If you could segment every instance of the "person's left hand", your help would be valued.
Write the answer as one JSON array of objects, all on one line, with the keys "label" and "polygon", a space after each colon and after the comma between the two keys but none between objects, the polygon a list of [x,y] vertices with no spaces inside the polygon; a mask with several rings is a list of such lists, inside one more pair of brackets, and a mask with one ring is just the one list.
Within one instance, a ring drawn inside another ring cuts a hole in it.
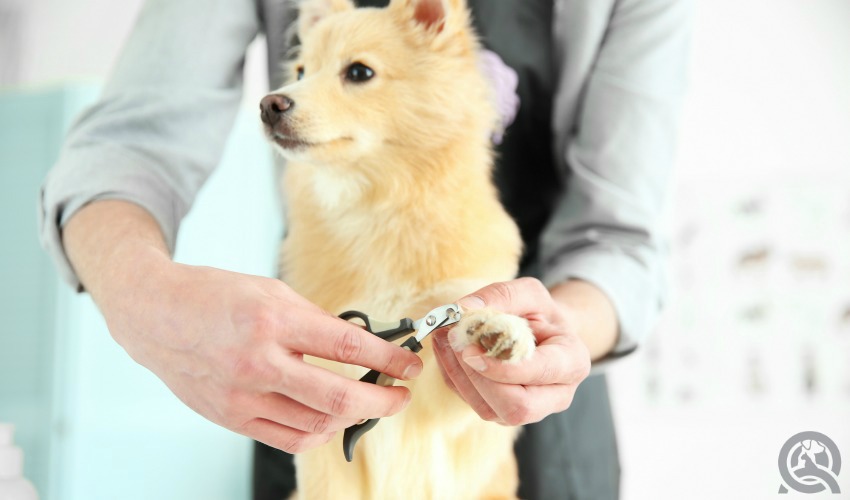
[{"label": "person's left hand", "polygon": [[551,414],[563,411],[569,407],[578,386],[589,374],[591,360],[588,350],[575,331],[574,323],[565,307],[555,302],[546,288],[536,279],[522,278],[508,282],[492,284],[460,300],[460,304],[466,311],[486,307],[526,318],[537,340],[537,348],[531,357],[517,364],[506,363],[484,355],[485,351],[479,345],[470,345],[461,352],[454,351],[448,338],[448,330],[436,332],[433,343],[437,360],[446,383],[465,400],[482,419],[508,425],[520,425],[539,421]]}]

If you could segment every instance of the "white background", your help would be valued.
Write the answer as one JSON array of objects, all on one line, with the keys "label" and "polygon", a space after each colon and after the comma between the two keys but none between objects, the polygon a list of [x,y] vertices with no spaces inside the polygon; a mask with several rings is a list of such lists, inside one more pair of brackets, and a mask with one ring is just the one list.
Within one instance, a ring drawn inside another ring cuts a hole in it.
[{"label": "white background", "polygon": [[[802,430],[817,430],[830,435],[850,462],[850,27],[850,3],[845,0],[704,0],[697,2],[690,91],[684,111],[681,144],[670,212],[674,249],[671,271],[671,300],[657,336],[637,354],[611,368],[611,382],[622,455],[624,499],[663,498],[775,498],[780,482],[775,460],[786,438]],[[140,6],[139,0],[0,0],[0,12],[20,14],[17,34],[5,34],[0,52],[17,56],[15,65],[4,68],[4,82],[32,86],[78,79],[103,80]],[[254,46],[247,70],[246,107],[254,107],[266,84],[261,43]],[[850,493],[850,471],[845,470],[840,485]]]}]

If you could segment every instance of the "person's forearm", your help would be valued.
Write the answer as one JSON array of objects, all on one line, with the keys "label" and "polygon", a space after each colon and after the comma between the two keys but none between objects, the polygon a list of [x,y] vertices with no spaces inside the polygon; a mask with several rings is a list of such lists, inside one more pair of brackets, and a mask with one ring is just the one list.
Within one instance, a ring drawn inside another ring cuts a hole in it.
[{"label": "person's forearm", "polygon": [[550,292],[554,300],[565,308],[574,321],[579,336],[588,349],[592,360],[596,361],[609,354],[616,344],[618,337],[618,319],[613,305],[606,295],[597,287],[585,281],[577,280],[570,280],[552,287]]},{"label": "person's forearm", "polygon": [[64,247],[71,263],[81,282],[97,303],[102,306],[101,301],[109,300],[112,287],[121,287],[124,294],[131,292],[124,286],[153,277],[149,274],[157,271],[159,265],[170,263],[170,256],[160,229],[154,218],[144,208],[130,202],[115,200],[94,201],[84,207],[69,220],[62,233]]}]

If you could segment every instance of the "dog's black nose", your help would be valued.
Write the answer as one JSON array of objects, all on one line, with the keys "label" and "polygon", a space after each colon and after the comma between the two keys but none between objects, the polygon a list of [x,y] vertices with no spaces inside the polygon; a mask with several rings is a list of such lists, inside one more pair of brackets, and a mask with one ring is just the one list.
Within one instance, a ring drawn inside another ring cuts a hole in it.
[{"label": "dog's black nose", "polygon": [[266,96],[262,99],[260,105],[262,123],[272,126],[276,124],[280,119],[282,114],[294,107],[294,102],[288,96],[277,94],[271,94]]}]

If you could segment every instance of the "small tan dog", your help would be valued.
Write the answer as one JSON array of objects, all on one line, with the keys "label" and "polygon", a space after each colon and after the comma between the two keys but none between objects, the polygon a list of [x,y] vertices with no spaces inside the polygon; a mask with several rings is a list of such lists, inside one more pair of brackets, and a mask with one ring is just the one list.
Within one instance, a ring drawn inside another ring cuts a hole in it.
[{"label": "small tan dog", "polygon": [[[449,303],[488,284],[514,278],[521,249],[519,230],[500,204],[491,176],[493,157],[489,140],[497,120],[490,87],[478,67],[479,46],[471,27],[469,13],[463,0],[393,0],[386,9],[356,8],[347,0],[309,0],[302,2],[298,28],[303,47],[291,65],[291,82],[264,99],[263,117],[268,135],[288,161],[283,183],[288,207],[288,235],[282,247],[282,279],[303,296],[334,314],[354,308],[379,319],[418,318],[436,306]],[[429,344],[421,352],[425,367],[421,376],[406,384],[414,395],[410,406],[398,416],[385,418],[359,442],[352,464],[344,461],[340,434],[328,444],[296,457],[300,499],[380,499],[425,498],[442,499],[515,498],[519,480],[512,445],[518,430],[482,420],[443,382]],[[461,342],[476,342],[488,335],[489,354],[513,362],[532,355],[535,338],[524,319],[485,310],[467,313],[459,325]],[[313,360],[353,379],[362,376],[363,368]]]}]

